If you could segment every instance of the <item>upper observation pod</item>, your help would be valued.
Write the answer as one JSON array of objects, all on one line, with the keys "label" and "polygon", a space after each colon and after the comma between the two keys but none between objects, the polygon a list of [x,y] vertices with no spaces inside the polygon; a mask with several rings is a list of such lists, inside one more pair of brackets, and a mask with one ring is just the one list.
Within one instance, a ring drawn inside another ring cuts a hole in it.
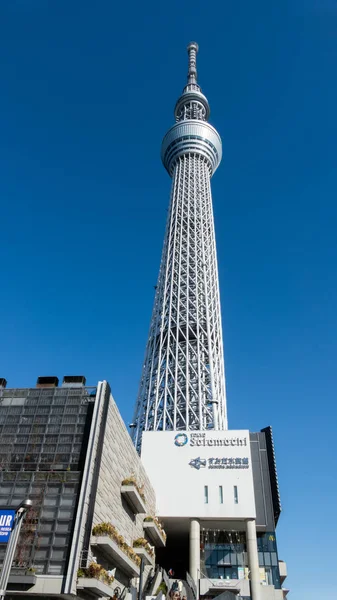
[{"label": "upper observation pod", "polygon": [[168,132],[163,140],[161,155],[163,163],[169,174],[173,174],[174,166],[178,157],[188,153],[201,155],[208,163],[212,175],[220,163],[222,155],[222,148],[221,139],[217,131],[207,122],[210,114],[210,109],[208,101],[197,82],[197,74],[196,57],[198,50],[197,42],[192,42],[187,46],[188,56],[188,66],[187,83],[176,104],[174,112],[176,123]]}]

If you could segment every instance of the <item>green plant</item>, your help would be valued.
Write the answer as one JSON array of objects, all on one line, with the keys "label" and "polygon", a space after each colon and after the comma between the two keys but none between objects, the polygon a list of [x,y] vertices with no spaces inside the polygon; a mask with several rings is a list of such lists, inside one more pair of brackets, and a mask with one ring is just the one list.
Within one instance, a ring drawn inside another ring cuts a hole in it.
[{"label": "green plant", "polygon": [[25,571],[28,573],[32,573],[32,574],[36,573],[36,568],[32,566],[30,567]]},{"label": "green plant", "polygon": [[114,577],[108,574],[108,573],[99,563],[91,562],[87,568],[83,569],[78,569],[77,576],[79,578],[83,577],[94,578],[102,581],[105,583],[110,584],[114,581]]},{"label": "green plant", "polygon": [[134,485],[136,488],[139,494],[145,503],[144,485],[139,485],[137,482],[136,478],[133,474],[129,476],[129,477],[122,480],[122,485]]},{"label": "green plant", "polygon": [[80,578],[82,578],[86,576],[85,570],[80,568],[81,569],[78,569],[77,573],[77,577]]},{"label": "green plant", "polygon": [[154,554],[154,551],[152,547],[150,545],[145,538],[138,538],[133,542],[133,546],[136,547],[143,547],[153,558]]},{"label": "green plant", "polygon": [[165,581],[162,581],[158,587],[155,593],[156,597],[161,591],[165,596],[167,593],[168,589],[166,584]]},{"label": "green plant", "polygon": [[117,544],[129,558],[131,558],[139,567],[140,563],[140,559],[138,555],[134,551],[125,541],[122,535],[120,535],[115,527],[111,523],[107,522],[103,522],[93,527],[92,534],[94,536],[106,535],[116,542]]},{"label": "green plant", "polygon": [[150,516],[146,516],[148,517],[145,517],[144,522],[154,522],[160,531],[164,539],[166,540],[167,535],[164,529],[163,525],[157,517]]},{"label": "green plant", "polygon": [[133,485],[137,486],[137,484],[136,480],[134,476],[131,476],[122,480],[122,485]]},{"label": "green plant", "polygon": [[118,533],[116,529],[111,523],[107,522],[103,522],[93,527],[92,534],[95,536],[103,535],[107,535],[117,540],[119,534]]}]

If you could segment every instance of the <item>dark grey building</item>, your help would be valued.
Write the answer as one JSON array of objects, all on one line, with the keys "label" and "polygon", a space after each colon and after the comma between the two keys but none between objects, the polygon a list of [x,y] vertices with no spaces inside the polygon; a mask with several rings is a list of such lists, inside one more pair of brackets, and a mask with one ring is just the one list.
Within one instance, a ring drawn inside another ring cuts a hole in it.
[{"label": "dark grey building", "polygon": [[[135,596],[138,586],[141,556],[145,562],[143,585],[148,587],[151,573],[155,567],[155,546],[165,545],[165,535],[155,517],[155,495],[112,396],[107,381],[100,382],[94,387],[85,386],[85,377],[65,377],[60,388],[56,377],[39,377],[35,388],[21,389],[6,389],[6,380],[1,380],[0,399],[0,508],[16,508],[26,497],[33,501],[33,507],[28,510],[21,532],[6,594],[15,597],[79,597],[87,599],[117,595],[127,599]],[[0,544],[0,567],[6,550],[6,544]],[[157,576],[156,585],[161,582]]]}]

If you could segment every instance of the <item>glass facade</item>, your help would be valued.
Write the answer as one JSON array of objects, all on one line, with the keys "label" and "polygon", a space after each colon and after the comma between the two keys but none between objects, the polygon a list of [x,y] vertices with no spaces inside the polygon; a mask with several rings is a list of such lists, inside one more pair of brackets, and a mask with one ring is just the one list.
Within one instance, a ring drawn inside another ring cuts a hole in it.
[{"label": "glass facade", "polygon": [[[13,566],[16,573],[23,573],[32,568],[38,573],[53,575],[60,575],[64,573],[72,535],[73,525],[86,451],[87,440],[97,388],[77,387],[51,388],[15,389],[1,390],[0,403],[0,507],[15,507],[28,496],[33,502],[33,506],[27,513],[22,529]],[[2,562],[6,547],[0,544],[0,563]]]},{"label": "glass facade", "polygon": [[[248,578],[249,574],[245,532],[218,530],[203,530],[201,533],[201,570],[205,576],[211,579],[239,579]],[[257,534],[257,540],[261,583],[265,585],[274,585],[277,590],[281,588],[279,572],[275,532],[268,532],[270,533]]]},{"label": "glass facade", "polygon": [[257,533],[257,541],[260,572],[261,582],[267,585],[274,585],[276,589],[280,589],[281,587],[278,563],[278,558],[275,532],[270,532],[266,533]]}]

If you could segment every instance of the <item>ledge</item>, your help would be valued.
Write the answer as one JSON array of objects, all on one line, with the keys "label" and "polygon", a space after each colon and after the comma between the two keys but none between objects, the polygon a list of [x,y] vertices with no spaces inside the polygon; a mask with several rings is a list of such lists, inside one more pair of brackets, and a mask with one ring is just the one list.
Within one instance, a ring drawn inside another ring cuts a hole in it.
[{"label": "ledge", "polygon": [[94,547],[98,547],[106,556],[111,561],[114,566],[118,566],[121,571],[130,576],[134,577],[138,577],[140,572],[139,566],[130,558],[126,554],[109,536],[92,536],[90,544]]},{"label": "ledge", "polygon": [[200,580],[200,594],[203,595],[215,596],[219,595],[223,591],[230,591],[236,595],[240,593],[240,580],[230,580],[208,579],[204,578]]},{"label": "ledge", "polygon": [[146,565],[153,565],[155,561],[155,557],[154,556],[152,557],[144,547],[133,547],[134,552],[141,558],[143,558],[145,566]]},{"label": "ledge", "polygon": [[280,577],[281,584],[283,584],[283,583],[287,577],[287,566],[285,562],[280,560],[278,562]]},{"label": "ledge", "polygon": [[107,584],[100,580],[93,578],[88,578],[84,577],[78,579],[77,584],[77,590],[83,589],[87,590],[98,597],[111,597],[113,594],[113,587]]},{"label": "ledge", "polygon": [[148,536],[154,545],[154,546],[159,547],[165,547],[166,543],[166,539],[163,535],[156,523],[153,521],[144,521],[143,523],[143,527],[144,531]]},{"label": "ledge", "polygon": [[24,574],[16,573],[12,573],[9,578],[8,583],[10,590],[17,589],[19,590],[28,589],[36,584],[37,577],[34,573]]},{"label": "ledge", "polygon": [[121,493],[135,514],[146,513],[146,508],[144,500],[141,497],[135,485],[121,485]]}]

